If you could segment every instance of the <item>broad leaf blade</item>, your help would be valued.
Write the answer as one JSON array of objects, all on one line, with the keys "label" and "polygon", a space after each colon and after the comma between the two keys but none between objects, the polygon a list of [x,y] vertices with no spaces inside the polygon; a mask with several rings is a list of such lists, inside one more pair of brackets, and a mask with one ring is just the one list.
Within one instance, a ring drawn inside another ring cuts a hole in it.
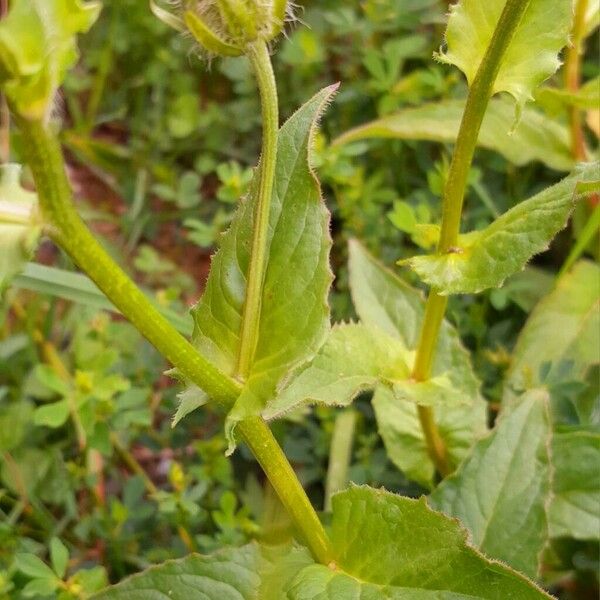
[{"label": "broad leaf blade", "polygon": [[494,430],[490,435],[476,444],[457,472],[442,482],[430,497],[430,503],[437,510],[459,519],[469,530],[473,544],[486,555],[500,560],[531,577],[539,575],[541,553],[548,540],[548,526],[546,507],[550,494],[550,449],[551,433],[547,393],[540,390],[531,392],[517,409],[505,417],[501,417]]},{"label": "broad leaf blade", "polygon": [[582,166],[577,172],[562,181],[512,208],[483,230],[459,236],[458,245],[448,253],[413,257],[402,262],[412,268],[424,282],[438,290],[443,295],[469,293],[477,293],[488,288],[501,286],[507,277],[521,270],[533,256],[545,250],[555,235],[564,227],[576,201],[587,194],[588,190],[578,191],[578,182],[594,182],[599,176],[599,163],[591,163]]},{"label": "broad leaf blade", "polygon": [[54,96],[62,82],[67,71],[77,60],[76,35],[89,30],[97,18],[100,11],[100,2],[82,2],[78,0],[11,0],[9,14],[0,24],[0,84],[13,107],[21,116],[31,119],[40,119],[45,117],[51,108]]},{"label": "broad leaf blade", "polygon": [[552,452],[555,471],[554,482],[554,494],[550,508],[550,536],[555,537],[570,537],[583,540],[596,540],[600,538],[600,458],[600,432],[573,431],[566,433],[559,433],[554,436]]},{"label": "broad leaf blade", "polygon": [[507,375],[504,391],[503,402],[509,406],[516,404],[518,400],[517,392],[537,387],[542,384],[541,377],[541,369],[544,364],[550,364],[550,371],[546,374],[546,378],[551,378],[554,371],[558,370],[562,364],[568,363],[572,365],[572,377],[583,380],[591,365],[600,364],[600,265],[587,261],[581,261],[559,281],[555,290],[537,305],[520,334],[516,344],[510,369]]},{"label": "broad leaf blade", "polygon": [[[435,468],[430,456],[415,403],[399,402],[386,386],[378,386],[372,400],[379,432],[384,442],[389,459],[411,479],[428,488],[432,488],[435,474]],[[470,405],[447,406],[441,403],[433,407],[434,417],[440,433],[446,445],[450,462],[456,466],[465,458],[474,442],[486,431],[487,410],[485,401],[479,398]]]},{"label": "broad leaf blade", "polygon": [[[494,84],[493,93],[504,91],[510,93],[521,107],[530,98],[534,89],[556,72],[561,63],[558,54],[567,43],[572,21],[572,0],[531,0],[516,30],[504,57]],[[446,52],[439,55],[441,61],[456,65],[466,76],[470,85],[473,81],[489,45],[507,0],[491,0],[484,2],[477,0],[462,0],[450,6],[450,15],[445,38],[447,47]]]},{"label": "broad leaf blade", "polygon": [[[286,584],[287,579],[304,566],[313,563],[306,550],[285,548],[277,549],[268,549],[253,543],[240,548],[229,548],[208,556],[191,555],[181,560],[170,561],[149,569],[122,582],[94,596],[94,600],[157,600],[165,598],[172,600],[281,600],[281,587]],[[291,557],[294,570],[291,574],[288,565]],[[278,576],[283,567],[283,576]]]},{"label": "broad leaf blade", "polygon": [[[33,254],[41,231],[41,227],[36,216],[37,195],[27,191],[21,187],[20,180],[21,166],[16,164],[0,165],[0,295],[11,281],[24,267]],[[23,218],[23,223],[11,222],[7,219],[3,223],[3,212],[9,215],[18,214]]]},{"label": "broad leaf blade", "polygon": [[[506,98],[493,98],[485,115],[477,142],[479,146],[496,151],[516,165],[523,165],[532,161],[540,161],[550,167],[560,171],[569,171],[574,164],[570,148],[570,140],[567,128],[532,108],[526,108],[518,125],[512,131],[514,120],[514,108]],[[464,108],[464,101],[444,100],[439,102],[402,110],[351,130],[334,141],[334,146],[371,138],[386,138],[435,141],[453,143],[457,137]]]},{"label": "broad leaf blade", "polygon": [[[322,201],[319,184],[309,165],[311,139],[316,122],[337,87],[332,86],[320,92],[289,119],[279,132],[278,153],[269,230],[269,254],[264,283],[258,344],[254,363],[244,389],[229,418],[229,430],[236,421],[253,412],[258,412],[273,393],[278,380],[291,369],[310,358],[322,343],[329,327],[328,293],[332,278],[328,263],[331,240],[329,232],[329,215]],[[204,295],[193,311],[195,330],[194,340],[201,352],[229,374],[235,374],[238,358],[240,329],[242,320],[257,183],[256,176],[249,197],[241,204],[213,262]]]},{"label": "broad leaf blade", "polygon": [[[424,311],[424,299],[418,291],[412,288],[368,253],[360,243],[351,240],[349,247],[350,286],[355,307],[363,323],[369,328],[378,327],[399,340],[410,350],[416,349]],[[434,376],[448,375],[456,392],[462,395],[465,405],[446,406],[439,402],[433,409],[441,433],[446,443],[451,461],[456,465],[463,459],[477,436],[486,431],[486,405],[479,395],[479,383],[473,372],[467,351],[463,348],[457,332],[445,321],[442,326],[433,369]],[[397,401],[385,386],[379,386],[373,399],[373,405],[377,419],[379,431],[384,441],[389,457],[408,477],[427,487],[432,487],[435,470],[429,455],[415,404]]]},{"label": "broad leaf blade", "polygon": [[424,499],[414,500],[372,488],[360,487],[334,495],[333,503],[332,541],[336,550],[338,565],[347,573],[362,581],[380,585],[450,592],[491,600],[504,600],[508,598],[539,599],[549,597],[526,578],[500,563],[489,560],[468,544],[467,533],[456,521],[430,509]]}]

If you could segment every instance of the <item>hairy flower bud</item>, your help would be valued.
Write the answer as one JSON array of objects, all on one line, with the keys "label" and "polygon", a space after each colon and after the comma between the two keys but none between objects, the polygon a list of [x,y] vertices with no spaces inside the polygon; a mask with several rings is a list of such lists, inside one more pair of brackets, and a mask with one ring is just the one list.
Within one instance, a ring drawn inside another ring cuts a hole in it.
[{"label": "hairy flower bud", "polygon": [[206,51],[212,54],[228,56],[238,56],[244,54],[248,45],[258,41],[269,42],[282,31],[287,12],[287,0],[180,0],[178,4],[180,19],[156,5],[152,0],[152,8],[156,15],[167,23],[180,29],[187,29]]}]

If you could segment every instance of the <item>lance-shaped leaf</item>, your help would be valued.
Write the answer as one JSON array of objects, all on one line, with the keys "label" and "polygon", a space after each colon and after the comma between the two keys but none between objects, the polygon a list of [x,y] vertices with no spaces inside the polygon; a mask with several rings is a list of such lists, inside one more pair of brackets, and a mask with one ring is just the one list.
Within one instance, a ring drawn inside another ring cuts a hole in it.
[{"label": "lance-shaped leaf", "polygon": [[546,375],[546,380],[565,363],[572,365],[571,376],[582,381],[591,365],[600,364],[600,265],[587,261],[581,261],[568,273],[560,279],[555,289],[537,305],[520,334],[514,351],[511,366],[506,379],[503,400],[504,406],[511,406],[519,402],[518,392],[542,385],[540,375],[544,364],[550,365],[550,370]]},{"label": "lance-shaped leaf", "polygon": [[[363,323],[368,327],[379,327],[391,336],[401,340],[406,347],[414,351],[417,345],[424,312],[424,300],[422,294],[410,286],[374,258],[357,241],[352,241],[349,246],[350,286],[355,307]],[[450,405],[439,401],[433,408],[435,418],[453,464],[458,465],[478,436],[486,431],[486,404],[479,395],[479,383],[473,372],[468,353],[462,346],[457,332],[445,321],[441,329],[433,369],[434,376],[447,376],[456,392],[462,396],[465,405]],[[427,487],[432,486],[435,469],[429,455],[415,404],[406,402],[398,402],[385,386],[379,386],[373,399],[373,404],[380,432],[391,460],[410,478]]]},{"label": "lance-shaped leaf", "polygon": [[[268,256],[263,288],[258,342],[253,364],[243,391],[228,419],[229,434],[236,422],[248,414],[259,411],[275,390],[278,380],[290,370],[310,358],[323,342],[329,327],[328,293],[332,278],[328,262],[331,240],[329,232],[329,214],[322,200],[319,184],[309,165],[311,140],[316,121],[337,87],[332,86],[321,91],[292,116],[280,130],[275,178],[269,223]],[[236,374],[242,318],[250,256],[251,240],[259,177],[255,177],[249,196],[240,205],[230,228],[222,239],[220,249],[214,257],[204,295],[193,311],[195,323],[194,341],[201,352],[229,374]]]},{"label": "lance-shaped leaf", "polygon": [[94,600],[147,600],[151,598],[177,600],[392,600],[504,600],[509,597],[524,600],[540,600],[551,598],[521,575],[504,565],[486,558],[467,543],[467,533],[456,520],[431,510],[423,499],[417,501],[367,487],[349,489],[333,497],[332,541],[336,560],[328,566],[315,564],[306,549],[298,547],[269,548],[253,544],[237,549],[228,549],[209,556],[194,555],[151,568],[95,596]]},{"label": "lance-shaped leaf", "polygon": [[552,502],[550,506],[550,536],[555,537],[570,537],[583,540],[600,539],[600,433],[580,430],[556,434],[553,441],[552,454],[555,471]]},{"label": "lance-shaped leaf", "polygon": [[27,119],[43,119],[50,109],[56,92],[62,83],[68,69],[74,65],[78,56],[76,42],[77,34],[88,31],[100,12],[100,2],[83,2],[79,0],[11,0],[9,14],[0,24],[0,85],[16,112]]},{"label": "lance-shaped leaf", "polygon": [[569,177],[509,210],[484,229],[459,236],[457,246],[447,253],[414,257],[401,262],[412,268],[424,282],[438,290],[443,295],[480,292],[484,289],[501,286],[507,277],[521,270],[533,256],[545,250],[553,238],[565,225],[577,200],[589,193],[589,186],[579,188],[578,183],[591,183],[598,179],[600,166],[597,162],[584,165]]},{"label": "lance-shaped leaf", "polygon": [[0,295],[11,279],[23,269],[35,250],[41,230],[41,225],[36,212],[37,202],[37,195],[22,188],[20,182],[21,166],[16,164],[0,165]]},{"label": "lance-shaped leaf", "polygon": [[[532,97],[533,90],[556,71],[560,65],[558,54],[567,43],[572,21],[572,0],[531,0],[521,20],[507,49],[494,84],[493,93],[504,91],[510,93],[520,107]],[[462,0],[450,6],[450,15],[445,37],[447,50],[437,56],[441,61],[456,65],[466,75],[468,82],[472,83],[490,43],[501,14],[506,4],[506,0],[491,0],[484,2],[477,0]]]},{"label": "lance-shaped leaf", "polygon": [[493,432],[475,445],[469,455],[454,474],[442,482],[430,497],[430,504],[436,509],[460,520],[469,529],[471,542],[486,555],[500,560],[531,577],[539,576],[540,556],[548,540],[548,524],[546,509],[550,496],[550,455],[551,430],[548,405],[548,393],[542,390],[533,390],[515,411],[501,417]]},{"label": "lance-shaped leaf", "polygon": [[[560,171],[569,171],[573,166],[574,162],[571,154],[569,132],[565,126],[531,108],[524,109],[522,118],[513,131],[514,119],[514,108],[508,99],[500,97],[492,99],[485,114],[477,142],[479,146],[496,151],[516,165],[523,165],[532,161],[540,161],[550,167]],[[434,141],[452,143],[456,140],[464,110],[465,101],[444,100],[413,108],[408,108],[355,128],[345,133],[334,141],[333,145],[341,145],[364,139],[385,138]]]}]

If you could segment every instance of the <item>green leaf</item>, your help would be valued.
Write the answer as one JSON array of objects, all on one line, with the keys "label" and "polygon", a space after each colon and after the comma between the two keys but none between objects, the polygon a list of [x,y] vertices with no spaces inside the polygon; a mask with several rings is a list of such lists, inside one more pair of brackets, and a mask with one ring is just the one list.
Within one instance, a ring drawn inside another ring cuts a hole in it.
[{"label": "green leaf", "polygon": [[[362,245],[352,240],[349,245],[349,255],[350,287],[355,308],[363,323],[370,328],[380,328],[393,337],[398,339],[410,350],[416,350],[424,312],[424,300],[421,293],[411,287],[367,252]],[[468,353],[463,347],[456,331],[444,320],[441,329],[433,369],[433,377],[448,376],[452,385],[467,403],[463,406],[433,406],[434,414],[453,463],[457,464],[462,460],[477,436],[486,431],[486,404],[479,395],[479,383],[473,372]],[[429,455],[415,404],[396,401],[384,386],[380,386],[373,399],[373,403],[380,433],[384,441],[390,459],[409,477],[427,487],[431,487],[435,470]]]},{"label": "green leaf", "polygon": [[76,34],[88,31],[100,13],[100,5],[97,1],[84,3],[79,0],[11,0],[9,14],[0,24],[0,85],[16,113],[28,119],[42,119],[49,113],[56,93],[63,80],[68,69],[74,65],[77,59]]},{"label": "green leaf", "polygon": [[[57,297],[97,309],[110,311],[119,314],[119,312],[110,301],[88,277],[80,273],[71,272],[66,270],[34,263],[28,263],[21,274],[17,275],[13,281],[13,286],[38,293]],[[158,303],[148,291],[148,298],[162,315],[181,333],[186,336],[191,336],[193,330],[192,319],[187,315],[182,315]]]},{"label": "green leaf", "polygon": [[8,452],[18,447],[26,437],[28,428],[30,424],[32,412],[32,405],[28,400],[20,399],[15,402],[0,407],[0,452]]},{"label": "green leaf", "polygon": [[[384,442],[388,456],[393,463],[409,478],[428,488],[433,488],[435,468],[430,456],[419,418],[416,404],[398,401],[387,386],[378,386],[372,400],[379,432]],[[456,466],[465,458],[474,442],[486,432],[487,409],[485,401],[477,396],[470,405],[446,406],[442,403],[433,407],[434,417],[440,433],[445,442],[450,462]]]},{"label": "green leaf", "polygon": [[343,572],[333,570],[323,565],[314,565],[304,569],[292,582],[287,592],[286,600],[474,600],[475,596],[435,590],[420,590],[413,588],[385,586],[361,581]]},{"label": "green leaf", "polygon": [[[292,116],[280,130],[268,241],[269,252],[264,283],[258,344],[253,365],[243,391],[228,419],[229,434],[237,421],[245,416],[259,411],[274,391],[278,380],[290,370],[310,358],[323,342],[329,328],[329,313],[327,298],[332,278],[328,263],[331,240],[329,232],[329,214],[322,200],[319,184],[309,165],[311,141],[316,122],[337,87],[333,86],[322,90]],[[240,331],[246,289],[251,235],[258,181],[255,176],[248,198],[241,203],[230,228],[223,238],[220,249],[213,259],[211,270],[204,295],[193,311],[195,326],[194,341],[201,352],[230,375],[235,373],[238,359]]]},{"label": "green leaf", "polygon": [[512,208],[483,230],[460,235],[457,246],[448,253],[413,257],[401,262],[412,268],[424,282],[433,287],[442,295],[480,292],[484,289],[501,286],[507,277],[523,269],[528,261],[535,255],[545,250],[555,235],[564,227],[576,201],[587,194],[587,190],[579,191],[577,183],[582,182],[593,182],[598,176],[599,163],[585,164],[573,174],[560,182]]},{"label": "green leaf", "polygon": [[584,540],[600,539],[600,468],[600,432],[574,431],[566,433],[559,433],[554,436],[552,451],[555,472],[554,481],[554,493],[550,507],[550,533],[552,537],[569,537]]},{"label": "green leaf", "polygon": [[266,548],[253,543],[243,547],[226,549],[209,556],[191,555],[184,559],[167,562],[132,577],[93,597],[94,600],[146,600],[164,598],[172,600],[282,600],[281,588],[286,584],[287,579],[312,561],[306,550],[293,548]]},{"label": "green leaf", "polygon": [[334,327],[328,339],[311,362],[300,369],[278,394],[274,400],[269,402],[263,412],[263,416],[268,419],[277,418],[307,402],[311,402],[336,406],[347,406],[360,393],[374,388],[380,380],[391,383],[410,377],[410,370],[408,364],[409,356],[403,344],[382,331],[359,324],[342,324]]},{"label": "green leaf", "polygon": [[502,561],[531,577],[539,575],[541,553],[548,540],[548,526],[546,507],[550,494],[550,455],[551,429],[548,406],[548,393],[534,389],[515,411],[501,416],[493,432],[475,445],[469,455],[454,474],[442,482],[429,498],[432,507],[460,520],[469,530],[472,543],[486,555]]},{"label": "green leaf", "polygon": [[571,376],[582,381],[591,365],[600,364],[600,265],[587,261],[582,261],[560,279],[555,289],[537,305],[520,334],[516,344],[510,369],[507,375],[504,388],[503,403],[507,406],[512,406],[519,401],[517,392],[541,386],[541,367],[546,363],[552,365],[545,378],[551,377],[565,363],[572,363]]},{"label": "green leaf", "polygon": [[190,385],[177,395],[179,402],[177,410],[173,418],[172,427],[174,427],[186,416],[195,410],[205,405],[209,400],[209,398],[201,389],[194,385]]},{"label": "green leaf", "polygon": [[542,103],[548,103],[552,104],[556,103],[560,106],[574,106],[586,110],[595,110],[600,104],[600,76],[588,81],[575,91],[550,87],[542,87],[536,94],[536,100]]},{"label": "green leaf", "polygon": [[55,576],[53,579],[35,579],[27,583],[23,589],[23,596],[27,598],[36,598],[52,596],[56,591],[60,582]]},{"label": "green leaf", "polygon": [[42,426],[46,426],[52,428],[57,428],[62,426],[68,419],[70,412],[69,400],[65,398],[65,399],[49,404],[41,406],[35,409],[33,416],[33,421],[35,425]]},{"label": "green leaf", "polygon": [[372,390],[379,384],[390,386],[397,402],[410,402],[426,406],[441,405],[451,406],[468,402],[463,394],[455,389],[449,376],[445,374],[434,377],[422,383],[410,379],[411,367],[415,355],[407,351],[402,341],[375,327],[368,327],[363,324],[341,324],[334,327],[329,337],[311,362],[299,369],[280,388],[275,398],[268,402],[262,414],[265,419],[274,419],[309,402],[332,406],[348,406],[360,392]]},{"label": "green leaf", "polygon": [[[458,593],[474,598],[505,600],[511,598],[523,600],[550,598],[524,577],[498,562],[488,560],[467,542],[467,532],[454,520],[430,509],[423,498],[415,500],[367,487],[359,487],[334,495],[333,503],[332,539],[339,567],[361,581],[379,585]],[[385,598],[383,594],[374,598]]]},{"label": "green leaf", "polygon": [[17,569],[26,575],[32,578],[56,580],[56,576],[50,567],[35,555],[27,553],[15,555],[15,564]]},{"label": "green leaf", "polygon": [[[565,126],[531,108],[525,108],[521,119],[513,132],[514,118],[514,109],[509,100],[505,98],[494,98],[490,102],[483,121],[477,143],[481,147],[494,150],[516,165],[523,165],[532,161],[540,161],[550,167],[560,171],[569,171],[574,164],[570,148],[569,132]],[[453,143],[457,137],[465,104],[464,100],[444,100],[439,102],[427,104],[414,108],[408,108],[355,128],[345,133],[334,141],[333,145],[340,145],[371,138],[385,138],[434,141]]]},{"label": "green leaf", "polygon": [[36,247],[41,230],[36,213],[37,201],[37,195],[22,188],[20,182],[21,166],[17,164],[0,165],[0,295],[14,277],[20,272],[31,257]]},{"label": "green leaf", "polygon": [[418,501],[362,486],[334,495],[331,535],[336,558],[331,565],[315,565],[306,549],[297,547],[262,547],[255,543],[236,549],[227,549],[210,556],[192,555],[182,560],[168,562],[152,568],[94,596],[94,600],[146,600],[168,598],[172,600],[351,600],[504,600],[508,598],[523,600],[538,600],[550,598],[526,578],[500,563],[487,559],[467,543],[467,533],[456,520],[431,510],[423,499]]},{"label": "green leaf", "polygon": [[50,542],[50,556],[53,569],[57,576],[61,579],[63,579],[66,573],[69,559],[69,554],[68,550],[59,538],[53,537]]},{"label": "green leaf", "polygon": [[[530,99],[535,88],[555,73],[561,64],[558,55],[562,48],[567,44],[571,26],[573,9],[571,0],[531,0],[521,20],[507,49],[494,84],[493,93],[504,91],[512,95],[519,106],[523,106]],[[447,51],[437,56],[442,61],[457,66],[466,75],[468,82],[472,83],[490,43],[501,14],[507,0],[490,0],[483,4],[478,0],[462,0],[450,6],[450,15],[445,37]]]}]

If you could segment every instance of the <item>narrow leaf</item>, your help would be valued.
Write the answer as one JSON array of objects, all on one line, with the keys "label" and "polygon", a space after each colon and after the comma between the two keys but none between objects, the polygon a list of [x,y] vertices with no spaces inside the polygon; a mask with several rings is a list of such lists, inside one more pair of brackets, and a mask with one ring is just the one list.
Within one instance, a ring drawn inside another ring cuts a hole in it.
[{"label": "narrow leaf", "polygon": [[[561,63],[558,54],[567,43],[572,21],[572,0],[531,0],[517,28],[505,54],[493,88],[494,93],[504,91],[510,93],[520,107],[530,99],[535,88],[555,73]],[[462,0],[450,6],[450,15],[445,36],[447,51],[437,56],[441,61],[456,65],[466,76],[470,85],[473,81],[489,45],[501,14],[506,4],[506,0],[490,0],[484,3],[479,0]]]},{"label": "narrow leaf", "polygon": [[554,494],[550,508],[550,533],[552,537],[569,537],[584,540],[598,540],[600,536],[600,456],[600,436],[599,432],[573,431],[566,433],[559,433],[554,436],[552,452],[555,471],[554,482]]},{"label": "narrow leaf", "polygon": [[536,390],[531,392],[516,410],[501,418],[490,435],[476,444],[457,472],[442,482],[430,497],[431,507],[457,518],[469,529],[472,543],[486,555],[500,560],[531,577],[538,577],[541,553],[548,540],[548,526],[546,508],[550,494],[550,451],[551,429],[549,417],[547,392]]},{"label": "narrow leaf", "polygon": [[[329,232],[329,215],[321,197],[320,186],[309,165],[311,141],[316,122],[337,86],[332,86],[320,92],[289,119],[280,131],[269,231],[269,251],[263,291],[259,337],[254,363],[244,389],[228,419],[229,438],[236,421],[250,414],[259,412],[274,392],[278,380],[290,370],[310,358],[322,344],[329,328],[329,314],[327,299],[332,277],[328,262],[331,240]],[[230,228],[223,238],[219,252],[215,255],[204,295],[193,311],[196,329],[194,339],[200,351],[229,374],[235,374],[239,349],[239,340],[249,261],[250,241],[257,194],[257,180],[255,176],[249,197],[241,203]]]},{"label": "narrow leaf", "polygon": [[579,181],[590,182],[598,178],[599,163],[590,163],[583,166],[572,175],[528,200],[522,202],[504,214],[484,229],[459,236],[458,244],[450,253],[414,257],[401,262],[412,268],[424,282],[438,290],[443,295],[480,292],[484,289],[501,286],[507,277],[521,270],[533,256],[545,250],[555,235],[564,227],[576,201],[588,192],[578,190],[577,185]]},{"label": "narrow leaf", "polygon": [[[490,103],[482,124],[478,140],[478,146],[496,151],[516,165],[523,165],[532,161],[540,161],[552,168],[561,171],[569,171],[574,164],[570,149],[569,133],[566,127],[538,111],[531,108],[525,108],[521,119],[513,131],[514,119],[514,108],[506,98],[494,98]],[[457,137],[464,108],[465,101],[444,100],[437,103],[426,104],[415,108],[408,108],[348,131],[334,141],[333,145],[340,145],[371,138],[385,138],[434,141],[453,143]]]}]

